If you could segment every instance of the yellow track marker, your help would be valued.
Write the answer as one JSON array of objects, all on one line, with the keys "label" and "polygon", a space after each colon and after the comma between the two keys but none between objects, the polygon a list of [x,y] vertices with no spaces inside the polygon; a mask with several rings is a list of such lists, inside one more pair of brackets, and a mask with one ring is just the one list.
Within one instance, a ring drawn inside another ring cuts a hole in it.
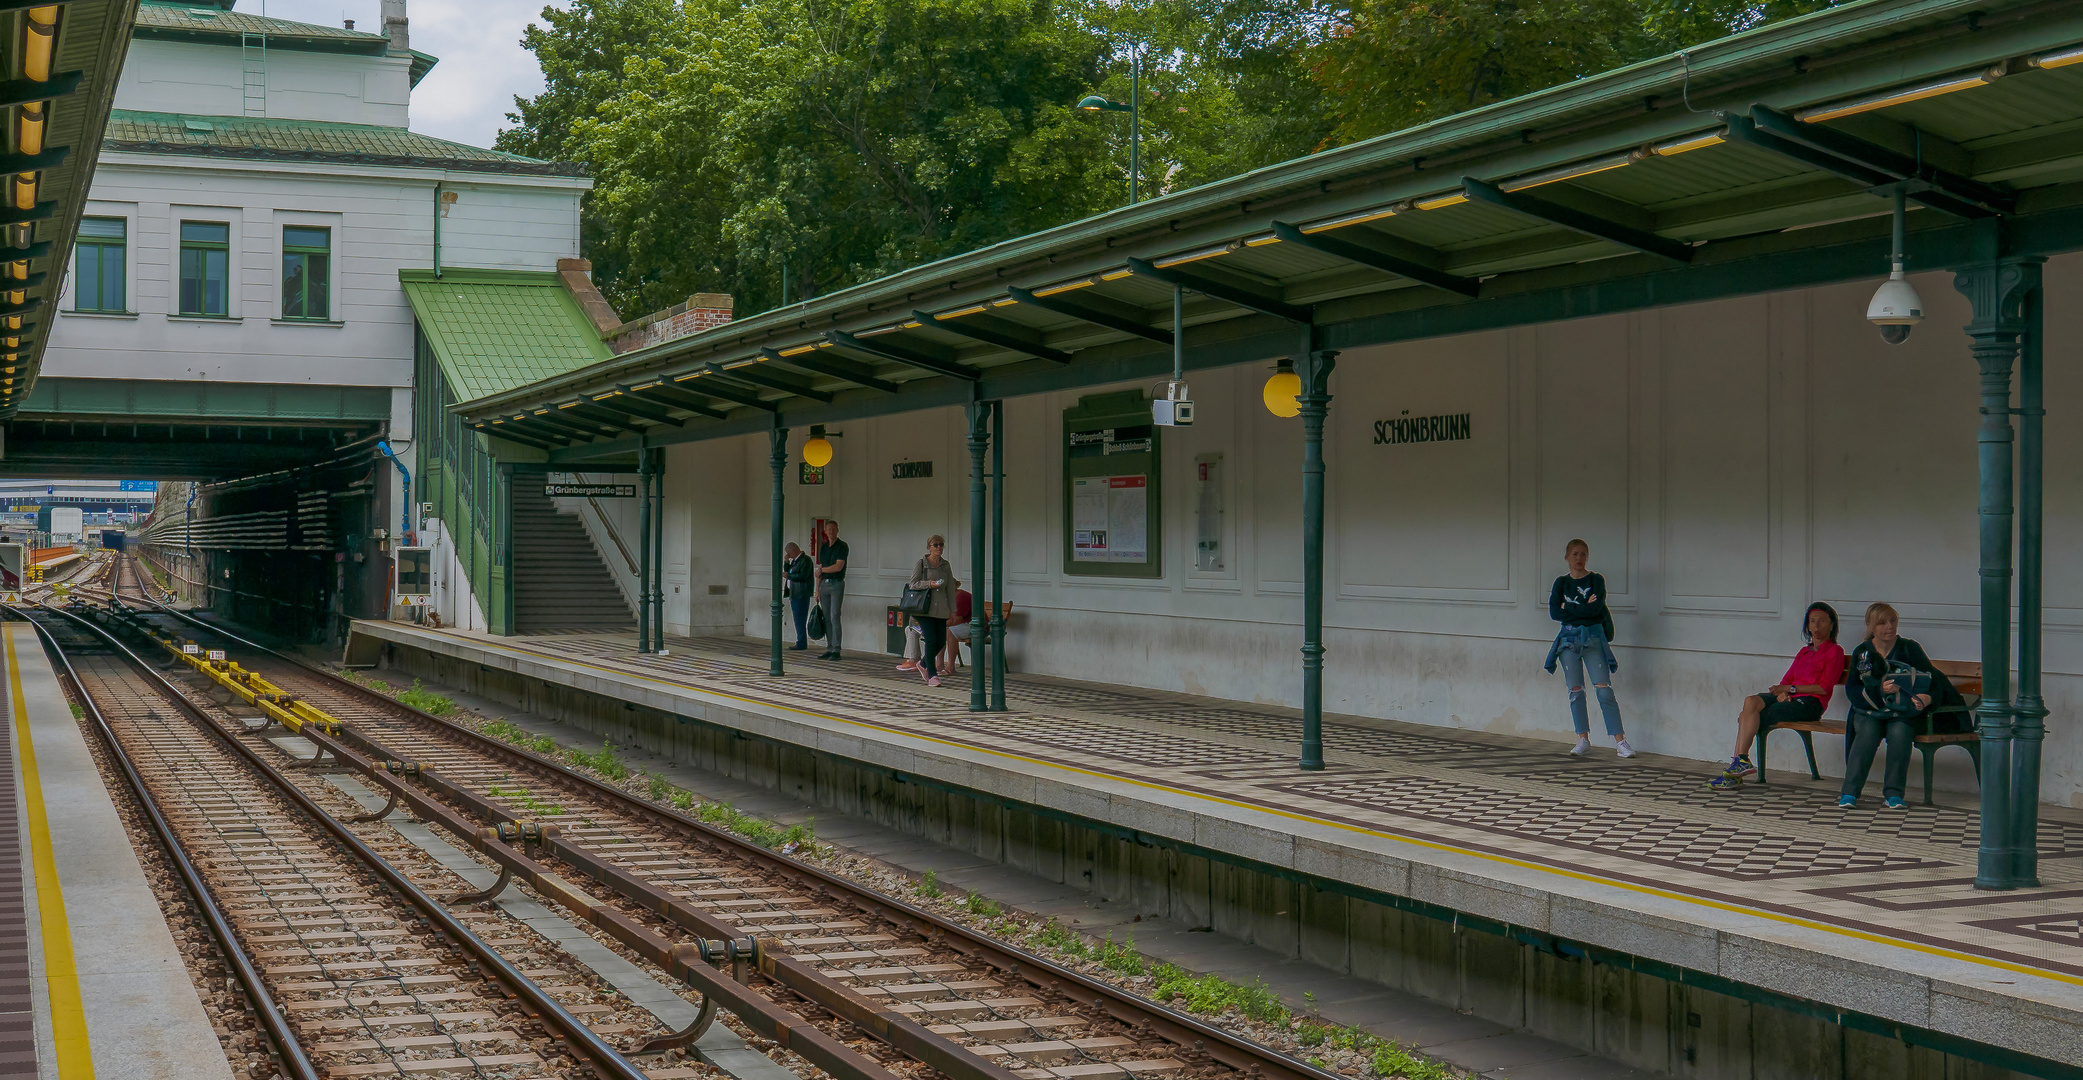
[{"label": "yellow track marker", "polygon": [[16,628],[10,624],[1,633],[8,672],[11,705],[15,723],[35,881],[38,917],[41,930],[59,1080],[92,1080],[95,1074],[75,957],[36,760],[15,643]]}]

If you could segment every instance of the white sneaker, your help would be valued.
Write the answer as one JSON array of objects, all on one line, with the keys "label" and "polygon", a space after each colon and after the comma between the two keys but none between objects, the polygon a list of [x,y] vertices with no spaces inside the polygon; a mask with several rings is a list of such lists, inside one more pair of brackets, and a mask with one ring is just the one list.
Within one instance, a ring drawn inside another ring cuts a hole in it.
[{"label": "white sneaker", "polygon": [[1636,753],[1624,736],[1616,739],[1616,746],[1617,756],[1621,758],[1632,758]]},{"label": "white sneaker", "polygon": [[1589,755],[1591,744],[1587,736],[1580,736],[1574,748],[1570,751],[1571,755],[1580,757]]}]

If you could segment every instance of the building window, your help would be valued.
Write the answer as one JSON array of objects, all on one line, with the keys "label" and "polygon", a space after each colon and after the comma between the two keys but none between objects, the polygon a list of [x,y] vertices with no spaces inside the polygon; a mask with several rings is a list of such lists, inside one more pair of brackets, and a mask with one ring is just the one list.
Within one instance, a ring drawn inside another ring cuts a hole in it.
[{"label": "building window", "polygon": [[127,222],[121,218],[90,218],[81,220],[76,248],[77,256],[75,310],[89,312],[126,312],[126,256]]},{"label": "building window", "polygon": [[283,319],[326,320],[330,318],[329,298],[330,278],[330,229],[319,227],[285,226],[283,233],[282,314]]},{"label": "building window", "polygon": [[224,316],[228,314],[227,300],[229,227],[227,223],[182,221],[180,228],[180,284],[179,313],[185,315]]}]

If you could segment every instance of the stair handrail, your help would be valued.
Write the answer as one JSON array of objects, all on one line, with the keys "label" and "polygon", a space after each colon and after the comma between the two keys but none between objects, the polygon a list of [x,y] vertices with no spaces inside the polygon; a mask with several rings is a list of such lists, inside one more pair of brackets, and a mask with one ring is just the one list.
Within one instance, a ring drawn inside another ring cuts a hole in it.
[{"label": "stair handrail", "polygon": [[635,560],[613,524],[595,498],[588,496],[585,502],[593,509],[601,524],[624,559],[632,576],[640,575],[640,571]]}]

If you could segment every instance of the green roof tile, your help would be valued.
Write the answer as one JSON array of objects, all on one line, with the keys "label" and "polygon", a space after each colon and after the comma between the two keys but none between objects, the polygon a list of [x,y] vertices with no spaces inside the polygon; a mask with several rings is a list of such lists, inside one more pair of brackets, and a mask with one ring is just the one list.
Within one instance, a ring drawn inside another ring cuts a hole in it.
[{"label": "green roof tile", "polygon": [[394,127],[318,121],[146,112],[113,109],[104,134],[104,150],[261,159],[319,161],[349,164],[421,166],[480,171],[573,176],[583,175],[583,168],[575,164],[550,162],[443,140]]},{"label": "green roof tile", "polygon": [[437,281],[429,270],[400,271],[404,289],[459,404],[581,368],[611,358],[611,350],[554,273],[450,269]]}]

